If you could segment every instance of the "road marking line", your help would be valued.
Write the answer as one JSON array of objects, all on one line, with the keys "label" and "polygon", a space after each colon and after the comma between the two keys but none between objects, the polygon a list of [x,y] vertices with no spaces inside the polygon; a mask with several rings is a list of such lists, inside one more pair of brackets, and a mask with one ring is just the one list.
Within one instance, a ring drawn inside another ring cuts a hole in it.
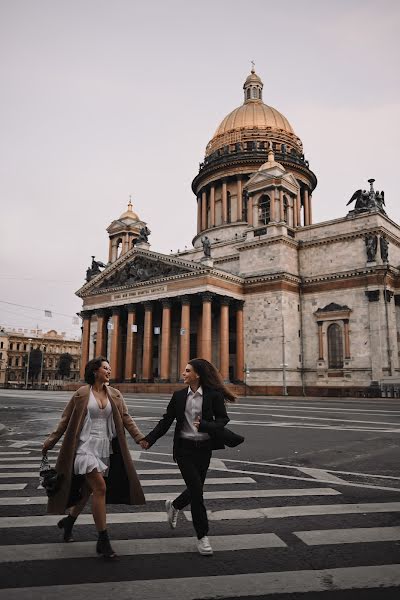
[{"label": "road marking line", "polygon": [[27,485],[26,483],[23,483],[19,484],[0,484],[0,491],[4,491],[21,490],[25,489]]},{"label": "road marking line", "polygon": [[400,527],[373,527],[369,528],[360,528],[338,529],[320,530],[297,532],[293,533],[306,544],[310,546],[319,545],[325,545],[355,543],[378,542],[396,541],[400,540]]},{"label": "road marking line", "polygon": [[[339,491],[329,488],[312,488],[288,489],[283,488],[279,489],[254,490],[229,490],[207,491],[203,494],[205,499],[226,499],[259,498],[287,497],[318,496],[327,496],[340,495]],[[5,506],[38,505],[47,504],[47,496],[36,496],[4,497],[0,497],[0,506]],[[176,498],[176,492],[167,492],[163,493],[146,493],[146,502],[159,501],[163,501]]]},{"label": "road marking line", "polygon": [[8,452],[6,451],[0,451],[0,455],[2,456],[6,456],[6,458],[0,458],[0,460],[8,460],[7,457],[10,456],[10,460],[14,460],[11,456],[19,455],[17,456],[25,455],[29,455],[30,453],[30,451],[19,451],[21,452],[15,451]]},{"label": "road marking line", "polygon": [[[94,557],[94,541],[89,542],[77,542],[73,544],[57,543],[0,546],[0,563],[18,562],[40,560],[52,560],[72,558]],[[197,553],[195,537],[180,537],[178,538],[162,538],[131,540],[112,540],[113,547],[119,556],[135,555],[186,553]],[[287,546],[275,533],[214,536],[211,540],[214,552],[222,551],[258,549],[265,548],[282,548]]]},{"label": "road marking line", "polygon": [[333,483],[337,483],[342,484],[344,480],[322,469],[312,468],[298,467],[297,470],[304,473],[317,480],[324,479],[325,481],[329,481]]},{"label": "road marking line", "polygon": [[[178,600],[203,600],[220,597],[225,598],[255,597],[265,595],[313,592],[321,592],[337,590],[396,587],[400,585],[400,571],[399,564],[364,566],[319,570],[288,571],[215,576],[144,580],[140,580],[140,600],[164,600],[169,597]],[[101,583],[84,583],[68,585],[39,586],[20,588],[8,588],[0,590],[0,600],[70,600],[82,598],[86,600],[97,600],[101,598],[118,598],[118,600],[132,600],[132,591],[138,587],[138,580],[134,581],[116,581]]]}]

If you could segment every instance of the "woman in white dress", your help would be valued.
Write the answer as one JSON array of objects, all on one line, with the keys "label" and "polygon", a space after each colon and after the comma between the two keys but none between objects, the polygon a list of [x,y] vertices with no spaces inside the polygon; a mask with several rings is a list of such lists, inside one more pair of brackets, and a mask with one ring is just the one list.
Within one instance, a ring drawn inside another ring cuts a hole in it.
[{"label": "woman in white dress", "polygon": [[[145,504],[144,496],[130,456],[124,433],[125,427],[139,445],[144,436],[128,412],[126,405],[119,391],[108,386],[111,370],[107,359],[100,357],[88,362],[85,369],[85,380],[88,385],[81,387],[73,396],[65,409],[61,420],[54,432],[44,442],[42,452],[47,453],[65,433],[56,466],[57,473],[62,475],[62,484],[56,495],[49,499],[48,513],[62,514],[69,507],[68,515],[58,522],[58,527],[64,530],[64,542],[73,541],[72,534],[73,525],[92,495],[92,513],[98,534],[97,553],[109,558],[116,557],[109,540],[106,527],[106,495],[109,491],[106,482],[109,472],[111,481],[110,454],[113,454],[112,445],[113,440],[117,441],[116,451],[122,458],[123,477],[113,477],[114,488],[120,486],[120,479],[127,483],[123,498],[114,492],[114,503]],[[80,486],[80,499],[71,506],[73,482],[84,482]]]}]

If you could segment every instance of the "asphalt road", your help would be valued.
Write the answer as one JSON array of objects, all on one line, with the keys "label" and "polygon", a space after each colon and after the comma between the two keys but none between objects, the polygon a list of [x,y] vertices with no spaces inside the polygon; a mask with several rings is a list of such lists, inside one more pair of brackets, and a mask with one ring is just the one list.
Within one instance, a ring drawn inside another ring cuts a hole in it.
[{"label": "asphalt road", "polygon": [[[400,475],[399,471],[400,427],[400,405],[397,399],[362,399],[248,398],[229,408],[230,427],[247,438],[239,448],[215,452],[205,488],[206,503],[210,514],[210,539],[215,550],[212,558],[197,555],[189,511],[180,514],[177,530],[170,530],[165,520],[164,500],[175,497],[184,487],[171,455],[173,429],[146,453],[130,439],[130,445],[148,503],[139,509],[122,505],[109,507],[109,529],[120,560],[112,565],[94,556],[95,531],[89,510],[77,520],[74,544],[61,544],[55,517],[45,515],[45,495],[37,485],[41,443],[57,422],[70,395],[62,392],[45,392],[0,390],[0,422],[5,426],[0,441],[0,599],[126,599],[138,596],[142,599],[254,598],[351,600],[400,598]],[[130,411],[145,434],[153,428],[167,406],[167,396],[127,395],[126,400]],[[55,461],[57,447],[51,455]]]}]

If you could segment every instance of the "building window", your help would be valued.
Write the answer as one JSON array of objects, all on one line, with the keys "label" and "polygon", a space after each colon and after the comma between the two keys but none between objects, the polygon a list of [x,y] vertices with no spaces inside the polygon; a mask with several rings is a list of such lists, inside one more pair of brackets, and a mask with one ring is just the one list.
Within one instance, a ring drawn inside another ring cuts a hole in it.
[{"label": "building window", "polygon": [[259,203],[259,217],[260,223],[265,225],[269,223],[270,221],[270,200],[269,196],[265,195],[263,195],[260,200]]},{"label": "building window", "polygon": [[13,343],[10,343],[9,348],[11,350],[13,350]]},{"label": "building window", "polygon": [[335,323],[330,325],[329,326],[327,331],[328,341],[328,362],[329,368],[335,369],[339,368],[339,369],[343,368],[343,339],[341,327]]},{"label": "building window", "polygon": [[20,343],[17,343],[16,345],[16,349],[19,350],[20,350]]},{"label": "building window", "polygon": [[247,99],[250,99],[250,95],[251,91],[250,93],[250,88],[248,88],[247,91]]}]

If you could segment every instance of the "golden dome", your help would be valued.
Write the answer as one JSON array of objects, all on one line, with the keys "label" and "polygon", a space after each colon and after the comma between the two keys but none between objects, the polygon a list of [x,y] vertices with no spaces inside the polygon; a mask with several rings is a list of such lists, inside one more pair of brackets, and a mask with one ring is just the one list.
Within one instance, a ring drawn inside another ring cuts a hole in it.
[{"label": "golden dome", "polygon": [[225,117],[217,128],[206,149],[206,157],[227,145],[254,139],[286,144],[302,153],[302,143],[295,133],[287,118],[274,108],[265,104],[262,99],[263,82],[255,72],[253,67],[243,86],[244,94],[244,103],[236,108]]},{"label": "golden dome", "polygon": [[136,221],[140,221],[139,216],[133,211],[132,206],[131,200],[129,200],[128,207],[126,211],[119,217],[119,220],[130,219]]},{"label": "golden dome", "polygon": [[270,128],[283,130],[294,135],[293,129],[287,119],[276,109],[265,104],[261,100],[248,102],[235,109],[225,117],[217,129],[213,137],[221,135],[234,130],[247,129],[266,129]]}]

